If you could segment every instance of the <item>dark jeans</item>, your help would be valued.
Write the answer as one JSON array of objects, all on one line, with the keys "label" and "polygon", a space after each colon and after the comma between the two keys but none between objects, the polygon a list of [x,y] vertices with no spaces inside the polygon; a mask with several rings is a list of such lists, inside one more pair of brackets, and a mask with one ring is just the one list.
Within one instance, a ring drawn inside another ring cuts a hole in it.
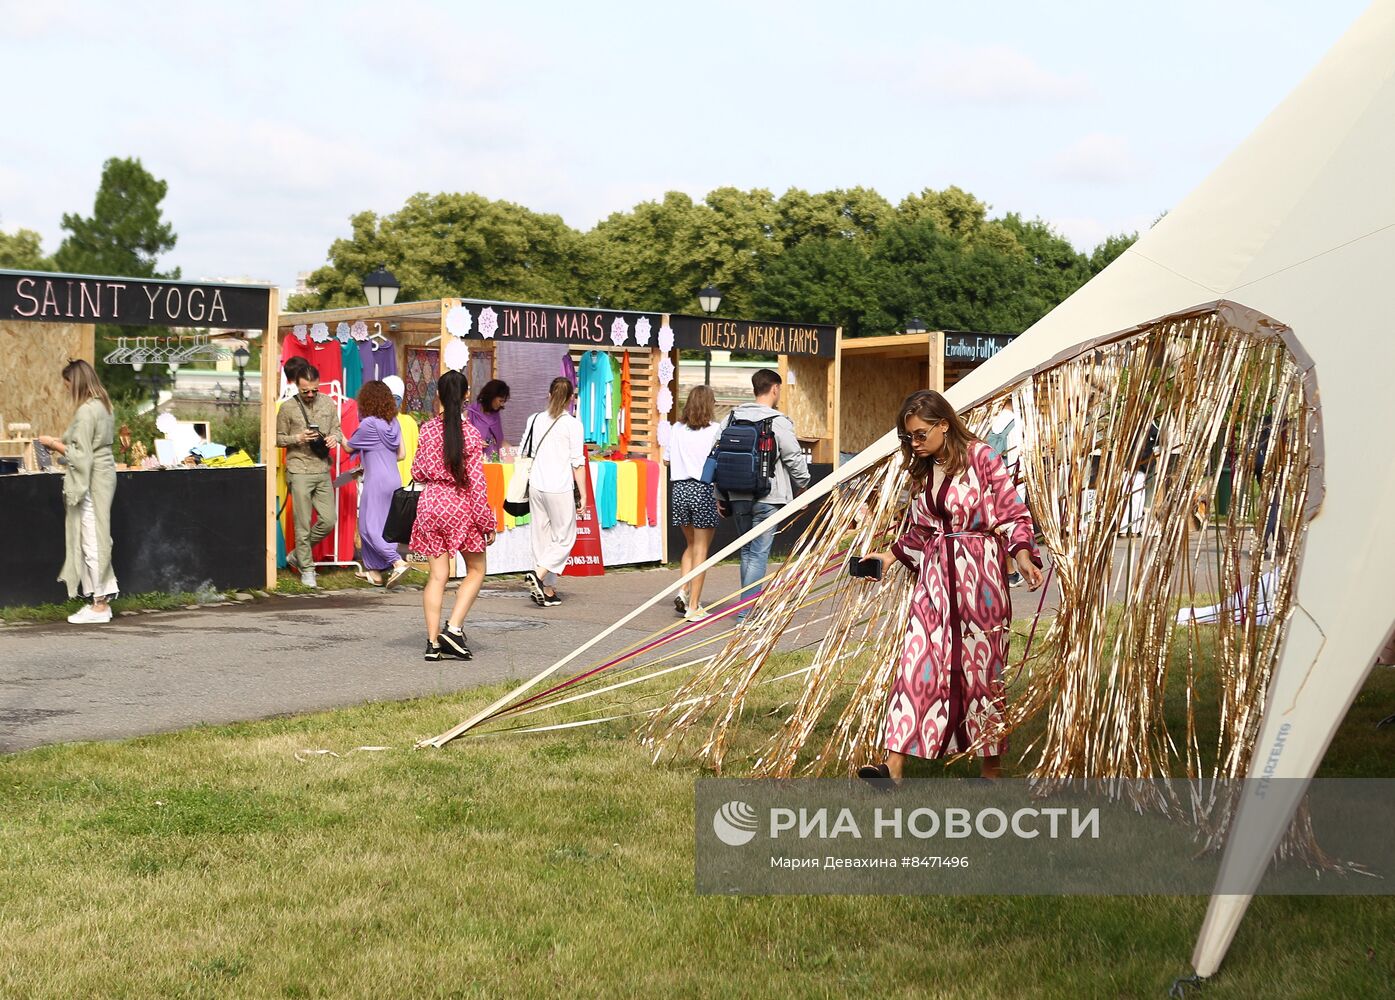
[{"label": "dark jeans", "polygon": [[[757,585],[767,572],[768,557],[772,547],[775,531],[771,530],[755,537],[740,549],[740,576],[742,587],[738,600],[745,600],[757,591]],[[772,517],[780,507],[759,501],[734,499],[728,502],[739,534],[743,534]]]}]

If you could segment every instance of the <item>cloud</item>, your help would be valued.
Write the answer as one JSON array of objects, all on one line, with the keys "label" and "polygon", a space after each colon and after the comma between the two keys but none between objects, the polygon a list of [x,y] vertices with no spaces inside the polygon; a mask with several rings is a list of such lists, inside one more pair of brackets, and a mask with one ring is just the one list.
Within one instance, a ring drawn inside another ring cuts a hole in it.
[{"label": "cloud", "polygon": [[1152,216],[1134,214],[1107,219],[1095,217],[1063,216],[1053,217],[1048,220],[1055,229],[1069,240],[1077,250],[1088,253],[1110,236],[1136,232],[1141,235],[1147,231],[1152,221]]},{"label": "cloud", "polygon": [[1044,67],[1030,56],[1010,46],[998,45],[971,47],[946,42],[930,46],[926,56],[906,75],[897,73],[907,90],[939,103],[973,106],[1014,107],[1026,105],[1050,105],[1080,102],[1094,96],[1094,87],[1083,73],[1058,73]]},{"label": "cloud", "polygon": [[1149,173],[1149,166],[1133,153],[1129,140],[1125,136],[1091,132],[1046,161],[1046,172],[1057,180],[1090,185],[1117,184],[1140,179]]}]

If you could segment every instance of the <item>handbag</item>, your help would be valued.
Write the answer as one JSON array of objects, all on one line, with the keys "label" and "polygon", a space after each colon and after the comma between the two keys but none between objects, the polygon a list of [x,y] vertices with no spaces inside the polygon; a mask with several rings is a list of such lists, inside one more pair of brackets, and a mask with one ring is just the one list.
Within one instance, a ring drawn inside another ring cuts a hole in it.
[{"label": "handbag", "polygon": [[416,519],[420,494],[413,480],[409,485],[395,490],[391,498],[382,533],[385,541],[396,543],[409,544],[414,523]]},{"label": "handbag", "polygon": [[[528,498],[528,488],[535,451],[531,445],[536,414],[529,421],[527,433],[519,453],[514,462],[514,471],[508,487],[503,505],[504,511],[515,518],[530,515],[530,502]],[[561,420],[554,421],[538,442],[538,448]]]}]

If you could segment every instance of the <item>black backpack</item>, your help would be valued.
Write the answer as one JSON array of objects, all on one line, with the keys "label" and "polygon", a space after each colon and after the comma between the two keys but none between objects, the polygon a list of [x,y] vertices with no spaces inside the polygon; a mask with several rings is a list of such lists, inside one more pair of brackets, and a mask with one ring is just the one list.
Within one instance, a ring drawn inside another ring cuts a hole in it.
[{"label": "black backpack", "polygon": [[747,495],[760,500],[771,490],[776,452],[776,444],[772,425],[774,416],[757,421],[732,418],[722,430],[709,461],[713,466],[712,484],[725,495],[732,493]]}]

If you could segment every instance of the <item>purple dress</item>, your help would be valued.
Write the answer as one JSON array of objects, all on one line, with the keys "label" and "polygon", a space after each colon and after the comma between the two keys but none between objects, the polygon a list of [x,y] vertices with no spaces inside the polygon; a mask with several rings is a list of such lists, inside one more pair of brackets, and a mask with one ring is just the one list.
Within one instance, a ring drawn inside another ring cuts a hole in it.
[{"label": "purple dress", "polygon": [[362,420],[348,441],[348,447],[360,454],[364,470],[358,525],[361,542],[363,564],[367,569],[382,570],[390,568],[399,558],[396,545],[383,540],[382,533],[393,493],[402,485],[399,473],[397,453],[401,440],[401,432],[396,420],[387,422],[377,417],[367,417]]}]

